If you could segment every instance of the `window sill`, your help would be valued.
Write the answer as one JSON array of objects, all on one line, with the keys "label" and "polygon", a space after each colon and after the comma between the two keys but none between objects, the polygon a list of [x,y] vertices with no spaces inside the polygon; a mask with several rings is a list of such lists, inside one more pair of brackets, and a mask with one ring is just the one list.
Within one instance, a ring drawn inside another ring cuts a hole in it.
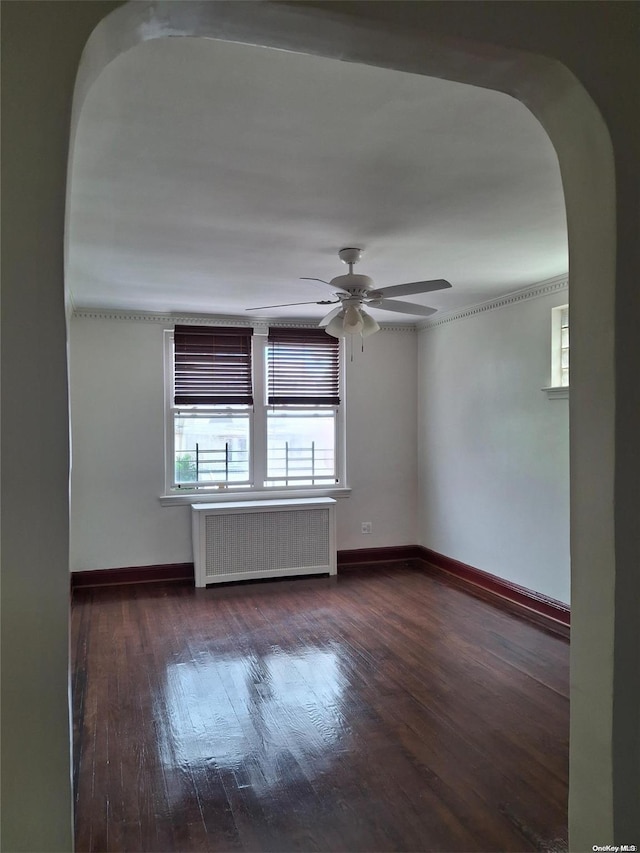
[{"label": "window sill", "polygon": [[256,501],[260,500],[279,499],[311,498],[318,497],[346,498],[350,496],[352,490],[348,487],[335,487],[333,488],[273,490],[265,490],[255,491],[251,490],[233,491],[229,490],[210,492],[201,491],[181,494],[165,494],[159,496],[159,501],[162,506],[172,506],[189,505],[199,503],[222,503],[232,501],[247,500]]},{"label": "window sill", "polygon": [[548,399],[569,399],[569,386],[552,386],[541,389],[546,392]]}]

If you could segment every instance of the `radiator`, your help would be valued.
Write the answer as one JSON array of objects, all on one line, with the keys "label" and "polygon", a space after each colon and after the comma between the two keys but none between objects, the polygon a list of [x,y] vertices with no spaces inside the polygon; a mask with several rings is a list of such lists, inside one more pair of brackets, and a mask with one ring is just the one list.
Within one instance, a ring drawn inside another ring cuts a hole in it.
[{"label": "radiator", "polygon": [[331,498],[248,501],[192,505],[192,527],[196,586],[203,587],[209,584],[250,579],[327,573],[336,575],[335,500]]}]

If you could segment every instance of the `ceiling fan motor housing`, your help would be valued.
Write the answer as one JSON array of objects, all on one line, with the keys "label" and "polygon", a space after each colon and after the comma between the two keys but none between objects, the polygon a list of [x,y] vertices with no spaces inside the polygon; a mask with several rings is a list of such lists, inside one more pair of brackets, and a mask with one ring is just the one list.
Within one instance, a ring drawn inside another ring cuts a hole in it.
[{"label": "ceiling fan motor housing", "polygon": [[373,281],[369,276],[356,274],[346,274],[332,278],[330,285],[337,289],[345,291],[353,295],[366,295],[373,287]]}]

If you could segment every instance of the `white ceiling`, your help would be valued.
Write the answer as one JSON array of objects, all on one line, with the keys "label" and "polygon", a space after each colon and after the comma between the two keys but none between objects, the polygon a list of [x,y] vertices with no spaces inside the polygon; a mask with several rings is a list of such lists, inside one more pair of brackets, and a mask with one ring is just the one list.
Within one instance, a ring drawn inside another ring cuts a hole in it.
[{"label": "white ceiling", "polygon": [[[291,318],[320,318],[329,309],[315,305],[247,312],[251,307],[332,297],[326,285],[299,281],[300,275],[329,279],[347,271],[336,255],[344,245],[366,249],[356,272],[371,275],[378,286],[432,278],[448,278],[452,290],[407,298],[445,311],[456,310],[567,272],[567,243],[563,197],[556,158],[549,139],[532,115],[517,101],[499,93],[447,81],[286,52],[203,39],[170,38],[143,43],[108,65],[89,93],[81,114],[71,173],[67,283],[76,307]],[[419,317],[371,310],[377,320],[414,323]]]}]

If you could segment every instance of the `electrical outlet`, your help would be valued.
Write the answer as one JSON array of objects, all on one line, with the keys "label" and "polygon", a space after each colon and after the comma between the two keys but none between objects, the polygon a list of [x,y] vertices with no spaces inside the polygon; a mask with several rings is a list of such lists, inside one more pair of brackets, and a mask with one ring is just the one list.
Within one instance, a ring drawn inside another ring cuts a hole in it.
[{"label": "electrical outlet", "polygon": [[372,532],[372,522],[362,522],[361,529],[362,534],[371,534]]}]

